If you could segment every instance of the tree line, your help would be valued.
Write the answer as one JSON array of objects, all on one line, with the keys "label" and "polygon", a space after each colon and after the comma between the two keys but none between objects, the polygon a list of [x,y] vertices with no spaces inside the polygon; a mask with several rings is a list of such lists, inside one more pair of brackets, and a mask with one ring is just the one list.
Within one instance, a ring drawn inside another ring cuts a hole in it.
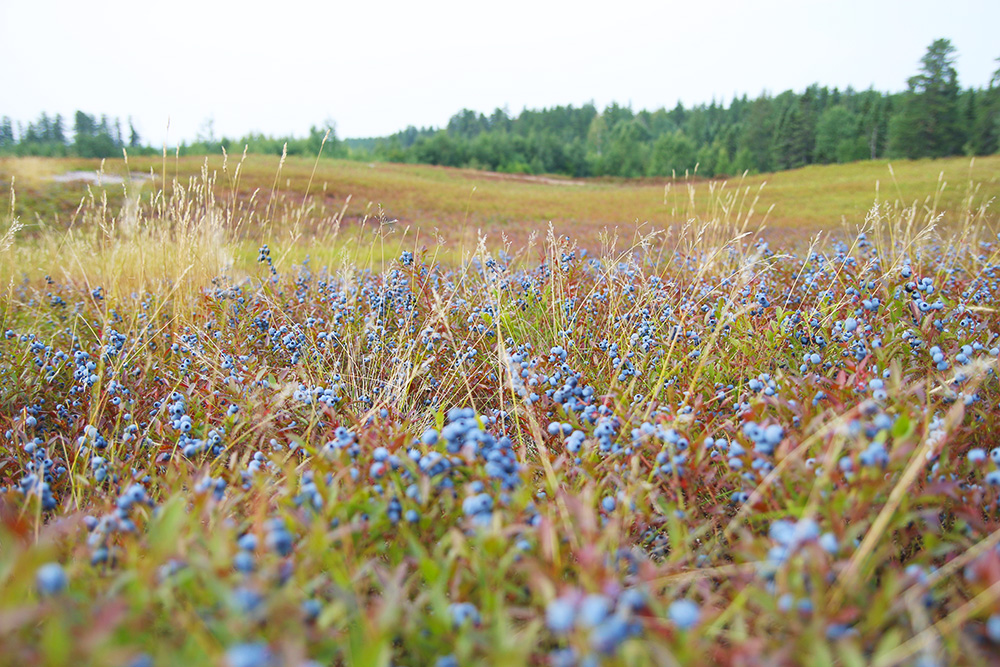
[{"label": "tree line", "polygon": [[[102,158],[121,157],[124,149],[131,155],[156,154],[163,148],[144,145],[130,118],[124,130],[121,120],[104,115],[97,117],[78,110],[74,116],[71,137],[64,118],[59,114],[51,116],[43,112],[36,121],[16,125],[7,115],[0,119],[0,155],[27,156]],[[306,137],[279,136],[274,137],[258,133],[251,133],[238,138],[215,138],[209,122],[193,142],[180,144],[172,149],[183,155],[200,155],[218,153],[222,147],[232,153],[242,152],[246,148],[248,153],[259,154],[317,155],[323,145],[323,156],[348,157],[346,148],[337,140],[331,124],[323,127],[312,127]]]},{"label": "tree line", "polygon": [[[220,150],[267,154],[318,155],[322,144],[324,156],[475,168],[504,172],[565,174],[571,176],[659,177],[690,172],[711,176],[790,169],[812,164],[844,163],[862,159],[935,157],[990,154],[1000,151],[1000,68],[986,87],[961,89],[954,64],[956,52],[949,39],[933,41],[904,92],[890,93],[811,86],[804,91],[736,97],[727,105],[716,103],[634,112],[630,107],[612,104],[600,111],[592,104],[523,111],[515,117],[500,108],[488,115],[465,109],[452,117],[445,128],[409,128],[385,138],[337,140],[332,122],[311,129],[306,137],[272,137],[257,133],[235,139],[215,138],[210,121],[194,142],[176,147],[181,154],[209,154]],[[37,121],[15,129],[9,117],[0,118],[0,154],[99,157],[119,156],[126,147],[130,153],[157,152],[157,148],[144,146],[130,119],[126,132],[119,120],[76,112],[71,140],[62,117],[42,114]]]},{"label": "tree line", "polygon": [[0,155],[26,155],[56,157],[73,156],[95,158],[121,156],[123,148],[142,149],[140,138],[130,119],[126,130],[119,119],[103,115],[98,117],[79,111],[74,114],[71,140],[67,129],[66,120],[59,114],[51,116],[43,112],[38,119],[25,125],[18,124],[17,131],[12,120],[6,116],[0,119]]},{"label": "tree line", "polygon": [[479,168],[505,172],[558,173],[574,176],[666,176],[696,171],[706,176],[775,171],[815,164],[840,163],[866,159],[935,157],[990,154],[1000,151],[1000,68],[985,89],[961,89],[954,65],[956,51],[948,39],[933,41],[921,61],[920,71],[908,80],[907,90],[897,93],[830,89],[814,84],[801,93],[787,91],[775,96],[737,97],[727,106],[714,102],[688,108],[679,103],[671,110],[637,111],[613,103],[600,112],[591,104],[525,111],[513,118],[499,108],[488,116],[465,109],[451,118],[446,128],[410,128],[385,138],[356,142],[382,160]]}]

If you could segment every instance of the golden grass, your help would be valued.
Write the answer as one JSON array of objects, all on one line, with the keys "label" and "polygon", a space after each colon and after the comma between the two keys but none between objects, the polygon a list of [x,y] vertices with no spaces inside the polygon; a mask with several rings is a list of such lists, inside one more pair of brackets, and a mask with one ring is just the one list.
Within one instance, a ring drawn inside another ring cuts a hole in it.
[{"label": "golden grass", "polygon": [[[454,265],[477,253],[483,235],[491,244],[534,253],[534,239],[547,229],[593,251],[608,245],[608,239],[671,238],[686,255],[700,248],[719,247],[743,235],[758,234],[784,245],[805,245],[819,233],[849,236],[860,227],[869,230],[889,253],[901,237],[952,229],[964,230],[962,241],[974,242],[990,231],[992,202],[1000,192],[1000,157],[823,166],[725,181],[583,180],[523,177],[430,166],[259,156],[165,157],[91,161],[77,159],[9,158],[0,160],[0,175],[8,185],[0,195],[0,211],[7,211],[0,236],[9,236],[0,276],[5,281],[49,275],[96,284],[138,288],[163,279],[173,282],[195,276],[201,284],[225,272],[237,277],[256,270],[256,249],[268,242],[279,269],[310,259],[313,267],[345,265],[380,270],[404,249],[435,248],[439,260]],[[101,170],[111,175],[148,174],[147,180],[102,186],[52,182],[53,175],[79,169]]]},{"label": "golden grass", "polygon": [[[641,179],[636,181],[541,179],[431,166],[287,158],[276,177],[278,159],[273,156],[247,156],[237,182],[223,177],[224,156],[208,156],[208,170],[219,175],[217,187],[229,195],[246,198],[256,191],[300,202],[310,181],[312,201],[318,211],[339,211],[348,197],[352,197],[344,220],[355,221],[373,215],[380,205],[386,218],[430,232],[435,230],[451,241],[464,241],[472,251],[480,229],[493,239],[503,234],[522,241],[537,225],[553,222],[557,234],[567,234],[589,245],[597,241],[602,228],[647,223],[660,227],[685,221],[690,216],[692,204],[683,181]],[[909,205],[927,203],[945,185],[938,198],[939,210],[958,210],[971,180],[980,184],[982,200],[1000,196],[1000,155],[975,159],[957,158],[890,163],[883,161],[812,167],[786,172],[730,180],[725,189],[741,187],[755,193],[761,188],[758,212],[771,210],[767,226],[775,234],[793,234],[802,238],[846,221],[860,223],[876,197]],[[83,185],[46,186],[39,176],[83,168],[98,169],[101,162],[70,159],[0,159],[0,176],[8,183],[15,174],[20,180],[32,175],[39,199],[67,189],[82,197]],[[168,158],[130,158],[130,170],[155,174],[159,188],[197,177],[206,163],[203,157]],[[722,181],[694,181],[695,202],[710,202],[709,190],[723,188]],[[124,160],[107,160],[104,166],[107,173],[126,174]],[[32,210],[29,197],[20,195],[26,210]]]}]

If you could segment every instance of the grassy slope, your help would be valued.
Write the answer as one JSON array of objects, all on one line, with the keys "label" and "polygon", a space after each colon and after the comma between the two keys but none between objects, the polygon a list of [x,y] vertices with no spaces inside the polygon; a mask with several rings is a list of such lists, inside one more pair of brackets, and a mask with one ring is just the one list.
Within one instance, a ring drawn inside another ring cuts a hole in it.
[{"label": "grassy slope", "polygon": [[[313,177],[314,160],[286,159],[277,178],[278,158],[270,156],[251,156],[243,163],[237,192],[244,198],[257,189],[265,199],[274,187],[287,204],[298,204],[312,176],[311,195],[319,208],[333,214],[350,195],[347,221],[377,214],[380,205],[385,219],[395,219],[426,234],[438,231],[444,238],[471,246],[479,229],[495,240],[503,233],[517,244],[548,221],[583,245],[597,246],[600,232],[611,225],[629,229],[639,222],[661,227],[693,217],[727,217],[716,205],[727,195],[735,195],[734,209],[742,202],[745,213],[759,192],[751,223],[756,227],[764,218],[770,233],[804,238],[819,230],[837,227],[841,222],[860,223],[875,199],[878,186],[883,200],[905,203],[932,201],[940,188],[939,208],[951,212],[964,210],[970,181],[977,183],[976,203],[1000,196],[1000,156],[980,158],[973,163],[967,158],[892,163],[877,161],[845,165],[813,166],[798,170],[736,179],[727,183],[700,181],[693,184],[655,180],[625,181],[537,179],[423,165],[371,164],[334,160],[321,160]],[[73,169],[99,167],[98,161],[25,159],[0,159],[0,175],[6,183],[16,175],[17,210],[27,225],[35,215],[59,214],[67,220],[86,190],[85,184],[52,184],[46,177]],[[192,157],[179,159],[130,159],[130,170],[162,174],[165,166],[167,181],[197,176],[206,158]],[[218,189],[233,190],[221,157],[209,157],[209,170],[218,173]],[[106,161],[107,173],[125,173],[123,160]],[[0,195],[0,206],[9,209],[9,192]],[[112,199],[120,195],[120,186],[107,188]],[[228,173],[233,174],[236,160],[229,160]]]}]

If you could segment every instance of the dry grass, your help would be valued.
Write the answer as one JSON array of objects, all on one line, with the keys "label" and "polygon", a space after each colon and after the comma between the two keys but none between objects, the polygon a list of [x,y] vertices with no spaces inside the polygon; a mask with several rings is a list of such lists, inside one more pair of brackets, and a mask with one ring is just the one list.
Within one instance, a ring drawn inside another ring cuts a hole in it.
[{"label": "dry grass", "polygon": [[[783,247],[804,247],[822,237],[853,238],[858,229],[870,234],[887,260],[907,251],[909,243],[943,239],[959,249],[993,236],[991,205],[997,193],[1000,159],[924,161],[897,164],[871,163],[805,169],[731,181],[648,182],[604,181],[566,182],[424,166],[223,155],[209,158],[148,158],[99,162],[33,158],[0,160],[0,174],[13,185],[6,194],[0,277],[5,283],[47,277],[120,294],[157,288],[164,281],[177,291],[224,275],[238,280],[255,270],[258,249],[266,243],[279,270],[309,261],[314,268],[383,270],[404,250],[435,249],[433,259],[456,267],[482,251],[484,240],[534,262],[545,257],[537,230],[571,238],[578,247],[613,255],[641,249],[649,262],[661,263],[672,255],[700,258],[701,270],[740,272],[727,248],[752,236],[779,241]],[[110,175],[148,174],[149,178],[102,186],[51,182],[51,175],[90,167]]]},{"label": "dry grass", "polygon": [[[971,181],[978,184],[977,202],[990,201],[1000,195],[1000,156],[892,163],[882,161],[810,167],[794,171],[722,181],[587,180],[581,185],[565,185],[558,179],[536,179],[441,167],[287,158],[277,172],[278,159],[272,156],[249,156],[242,161],[238,175],[222,156],[130,159],[127,169],[123,160],[107,160],[103,168],[109,173],[144,172],[155,176],[144,188],[170,190],[173,184],[199,178],[206,164],[219,199],[246,204],[257,195],[282,214],[294,213],[301,221],[335,218],[348,202],[342,221],[349,226],[364,220],[396,221],[396,229],[409,228],[424,238],[439,237],[474,253],[481,232],[494,241],[505,237],[522,246],[532,231],[552,222],[556,233],[569,235],[583,246],[597,250],[603,230],[616,227],[628,235],[639,225],[657,229],[685,224],[690,218],[714,219],[735,213],[719,208],[724,199],[747,203],[758,197],[751,225],[760,226],[767,211],[765,237],[805,242],[818,231],[836,229],[845,221],[860,223],[876,198],[904,206],[953,212],[964,211]],[[82,184],[52,184],[45,176],[80,168],[99,169],[99,161],[36,159],[0,159],[0,176],[7,184],[16,175],[23,221],[31,232],[36,211],[53,224],[64,224],[86,192]],[[121,185],[106,188],[113,203],[121,203]],[[307,239],[325,231],[314,224],[301,230]],[[306,199],[310,215],[300,215]],[[954,222],[947,214],[942,223]]]}]

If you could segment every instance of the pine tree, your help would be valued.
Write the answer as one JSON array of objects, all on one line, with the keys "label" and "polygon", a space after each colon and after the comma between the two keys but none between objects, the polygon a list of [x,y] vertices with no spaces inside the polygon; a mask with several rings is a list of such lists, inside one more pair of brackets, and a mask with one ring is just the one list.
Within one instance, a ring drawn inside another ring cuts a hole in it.
[{"label": "pine tree", "polygon": [[839,148],[843,142],[858,136],[857,129],[857,117],[842,104],[837,104],[826,109],[821,115],[817,124],[814,158],[817,163],[827,164],[839,161]]},{"label": "pine tree", "polygon": [[967,115],[972,116],[971,121],[968,145],[971,153],[978,155],[985,155],[1000,151],[1000,68],[994,74],[987,89],[979,92],[969,91],[969,95],[975,95],[975,101],[969,100],[969,105],[975,107],[967,110]]},{"label": "pine tree", "polygon": [[860,95],[861,99],[859,109],[860,118],[858,125],[858,133],[868,147],[868,159],[874,160],[884,156],[887,148],[889,135],[889,121],[891,114],[891,98],[875,91],[870,89]]},{"label": "pine tree", "polygon": [[780,169],[793,169],[811,163],[815,144],[815,121],[812,107],[813,97],[808,89],[802,96],[791,100],[782,115],[775,134],[773,148],[775,165]]},{"label": "pine tree", "polygon": [[[986,118],[984,122],[992,124],[993,152],[1000,152],[1000,67],[998,67],[991,78],[986,109]],[[985,145],[987,150],[990,148],[988,139]],[[1000,58],[997,58],[997,62],[1000,63]]]},{"label": "pine tree", "polygon": [[[737,153],[737,158],[749,155],[752,160],[752,164],[748,164],[744,161],[737,159],[737,165],[741,171],[746,170],[761,172],[773,171],[772,146],[775,124],[773,103],[765,94],[750,102],[746,118],[743,123],[743,131],[739,144],[740,149]],[[746,153],[741,154],[745,148]]]},{"label": "pine tree", "polygon": [[141,141],[140,136],[134,125],[131,116],[128,120],[129,130],[129,147],[135,149],[141,147]]},{"label": "pine tree", "polygon": [[67,140],[65,130],[65,122],[61,114],[57,114],[54,119],[52,125],[52,133],[54,142],[61,146],[66,146]]},{"label": "pine tree", "polygon": [[955,48],[948,39],[938,39],[931,44],[921,61],[922,65],[920,73],[910,78],[900,113],[891,120],[891,153],[909,158],[938,157],[958,154],[961,150],[965,140],[961,125],[961,116],[959,106],[959,86],[954,61]]},{"label": "pine tree", "polygon": [[96,123],[94,117],[87,114],[81,111],[77,111],[74,118],[74,129],[75,139],[78,140],[84,137],[90,137],[94,135],[96,130]]},{"label": "pine tree", "polygon": [[0,121],[0,151],[7,151],[14,148],[16,141],[14,133],[12,118],[5,116]]}]

